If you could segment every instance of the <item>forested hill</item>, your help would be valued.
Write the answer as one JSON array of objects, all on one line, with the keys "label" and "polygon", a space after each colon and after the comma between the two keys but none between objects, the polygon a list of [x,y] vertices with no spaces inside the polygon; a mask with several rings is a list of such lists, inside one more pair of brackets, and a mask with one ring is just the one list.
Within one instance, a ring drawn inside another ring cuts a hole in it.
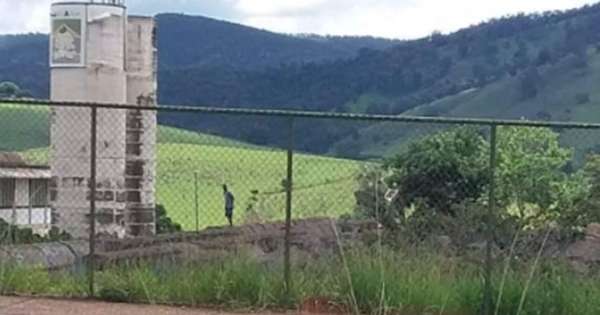
[{"label": "forested hill", "polygon": [[[408,111],[424,115],[451,115],[512,118],[516,115],[560,119],[575,105],[589,107],[600,102],[587,86],[597,78],[600,41],[600,4],[562,12],[512,16],[495,19],[448,35],[435,34],[419,40],[398,42],[369,38],[336,38],[282,35],[206,18],[167,14],[158,16],[160,60],[159,83],[160,102],[166,104],[280,108],[327,111],[399,114]],[[38,35],[0,38],[0,80],[16,81],[22,88],[31,89],[35,96],[47,96],[40,87],[47,86],[47,49],[41,49],[45,37]],[[381,135],[389,132],[383,128],[362,129],[358,126],[328,124],[319,128],[309,125],[303,126],[303,137],[296,144],[303,150],[320,153],[330,152],[349,156],[387,151],[389,140]],[[189,129],[199,129],[265,145],[281,145],[281,136],[273,131],[277,126],[242,120],[233,125],[213,118],[200,121],[196,118],[162,115],[162,122]],[[553,101],[551,111],[543,106]],[[376,143],[380,148],[365,148]],[[560,97],[548,98],[550,92]],[[471,96],[467,106],[460,106]]]},{"label": "forested hill", "polygon": [[237,70],[254,70],[269,67],[278,67],[283,64],[300,64],[308,62],[323,62],[356,57],[360,48],[368,48],[385,49],[401,42],[400,41],[369,37],[333,37],[311,36],[295,36],[275,33],[242,25],[203,17],[174,14],[162,14],[157,16],[159,36],[160,63],[161,69],[199,68],[197,67],[217,66]]},{"label": "forested hill", "polygon": [[[297,36],[280,34],[232,23],[199,16],[189,16],[178,14],[159,14],[156,18],[158,28],[159,66],[161,70],[203,69],[217,67],[233,71],[253,71],[270,67],[278,67],[283,64],[299,64],[311,62],[317,63],[357,57],[360,48],[384,49],[400,43],[402,41],[370,37],[343,37]],[[49,71],[48,66],[48,36],[43,34],[0,35],[0,81],[13,81],[36,97],[46,98],[48,94]],[[166,81],[162,84],[178,84]],[[169,103],[168,97],[162,100]]]},{"label": "forested hill", "polygon": [[[223,106],[262,107],[345,112],[361,112],[385,114],[400,114],[417,107],[469,91],[478,90],[476,103],[470,104],[469,109],[460,111],[460,116],[518,118],[517,114],[534,112],[527,118],[547,117],[543,104],[549,103],[545,93],[553,85],[553,93],[563,93],[560,104],[554,104],[553,112],[564,111],[580,102],[587,101],[583,86],[574,87],[572,75],[584,76],[590,83],[597,68],[592,66],[600,47],[600,4],[563,12],[511,16],[492,20],[448,35],[434,34],[424,39],[406,42],[384,50],[362,49],[357,57],[318,64],[290,64],[258,71],[237,71],[216,67],[161,71],[160,93],[162,100],[182,104],[209,104]],[[390,130],[380,129],[366,133],[357,126],[331,124],[323,127],[305,126],[303,137],[298,144],[304,150],[321,153],[330,152],[345,156],[368,155],[375,150],[363,147],[379,141],[378,146],[385,147],[390,141],[381,136]],[[266,125],[255,123],[228,125],[219,121],[189,122],[167,116],[164,121],[186,128],[202,128],[230,136],[237,136],[240,128],[244,130],[245,140],[271,145],[283,145],[281,137]],[[433,106],[417,113],[425,115],[445,115],[448,107]],[[498,93],[487,93],[502,82],[503,90]],[[528,110],[513,110],[516,104],[533,107]],[[593,105],[596,100],[591,95],[588,103]],[[374,151],[388,152],[385,148]]]},{"label": "forested hill", "polygon": [[[557,62],[572,55],[583,62],[588,48],[600,42],[600,4],[569,11],[530,15],[520,15],[493,20],[446,36],[438,34],[419,40],[407,42],[381,51],[362,49],[356,58],[338,60],[322,64],[288,64],[259,71],[238,71],[217,66],[185,69],[162,69],[161,97],[165,101],[188,104],[200,103],[224,106],[260,106],[282,108],[298,108],[309,110],[363,111],[373,113],[399,114],[412,107],[473,88],[481,87],[508,76],[521,76],[534,77],[537,68]],[[532,94],[525,84],[523,94]]]}]

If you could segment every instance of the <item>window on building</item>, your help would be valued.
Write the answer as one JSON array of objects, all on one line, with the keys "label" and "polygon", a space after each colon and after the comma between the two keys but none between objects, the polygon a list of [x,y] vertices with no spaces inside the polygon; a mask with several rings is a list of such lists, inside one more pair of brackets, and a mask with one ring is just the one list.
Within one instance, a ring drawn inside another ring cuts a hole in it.
[{"label": "window on building", "polygon": [[30,182],[29,193],[30,203],[32,207],[47,207],[49,203],[48,202],[48,181],[44,179],[31,179]]},{"label": "window on building", "polygon": [[0,208],[11,208],[14,206],[15,194],[15,179],[0,179]]}]

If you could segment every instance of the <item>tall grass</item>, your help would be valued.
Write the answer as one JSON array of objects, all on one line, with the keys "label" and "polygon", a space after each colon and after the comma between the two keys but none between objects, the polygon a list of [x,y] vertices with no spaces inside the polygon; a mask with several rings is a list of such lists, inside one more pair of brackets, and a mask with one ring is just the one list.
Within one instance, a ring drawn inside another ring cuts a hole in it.
[{"label": "tall grass", "polygon": [[[481,272],[478,266],[456,259],[449,259],[430,252],[408,253],[380,249],[364,250],[350,249],[345,251],[347,272],[339,259],[325,259],[293,268],[293,286],[290,299],[284,296],[282,271],[279,267],[259,262],[246,256],[234,256],[222,263],[207,265],[131,265],[110,268],[97,273],[97,290],[102,298],[119,301],[204,306],[210,305],[238,309],[290,308],[299,305],[309,297],[326,297],[352,308],[354,298],[360,312],[366,314],[401,314],[406,315],[425,314],[474,315],[478,314],[483,292]],[[577,276],[559,263],[539,263],[535,276],[528,283],[530,267],[512,265],[504,275],[497,274],[493,282],[499,284],[504,276],[499,314],[516,315],[526,286],[527,294],[520,311],[520,315],[600,315],[600,278]],[[0,268],[0,294],[48,295],[74,297],[86,295],[86,279],[76,273],[50,273],[17,267]],[[291,300],[295,305],[286,304]]]}]

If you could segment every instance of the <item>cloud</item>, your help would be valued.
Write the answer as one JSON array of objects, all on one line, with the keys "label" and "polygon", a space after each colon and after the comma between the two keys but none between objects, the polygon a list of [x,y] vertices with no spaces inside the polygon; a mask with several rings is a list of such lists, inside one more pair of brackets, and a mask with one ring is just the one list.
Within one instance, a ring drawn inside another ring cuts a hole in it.
[{"label": "cloud", "polygon": [[49,8],[51,0],[20,0],[16,1],[12,0],[0,0],[0,33],[16,33],[33,32],[46,31],[48,28],[48,23]]},{"label": "cloud", "polygon": [[229,19],[236,18],[232,15],[236,12],[232,11],[233,0],[158,0],[127,0],[128,9],[131,13],[140,14],[151,15],[164,12],[177,13],[184,13],[192,15],[202,15],[224,19]]},{"label": "cloud", "polygon": [[[208,16],[232,21],[278,32],[291,33],[309,33],[347,35],[371,35],[398,38],[415,38],[424,36],[435,30],[450,32],[492,18],[508,14],[572,8],[595,2],[595,0],[459,0],[452,1],[442,0],[167,0],[127,0],[129,11],[135,14],[154,14],[162,12],[174,12]],[[0,0],[0,33],[17,33],[38,31],[48,32],[48,10],[51,0]]]},{"label": "cloud", "polygon": [[435,30],[450,32],[492,18],[510,14],[572,8],[595,2],[594,0],[506,0],[502,1],[488,0],[457,0],[453,1],[437,0],[318,0],[291,1],[270,0],[237,0],[234,7],[242,17],[242,23],[271,30],[288,33],[311,32],[311,33],[345,35],[373,35],[397,38],[416,38],[425,36]]}]

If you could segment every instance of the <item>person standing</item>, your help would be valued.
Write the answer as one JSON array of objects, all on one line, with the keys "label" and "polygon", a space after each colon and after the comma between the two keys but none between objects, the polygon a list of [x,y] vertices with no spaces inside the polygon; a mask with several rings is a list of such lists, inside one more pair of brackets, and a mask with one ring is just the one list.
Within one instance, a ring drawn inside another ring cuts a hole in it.
[{"label": "person standing", "polygon": [[233,194],[229,191],[227,185],[224,184],[223,187],[224,192],[225,210],[225,215],[228,220],[230,226],[233,226],[233,221],[234,201],[235,199]]}]

